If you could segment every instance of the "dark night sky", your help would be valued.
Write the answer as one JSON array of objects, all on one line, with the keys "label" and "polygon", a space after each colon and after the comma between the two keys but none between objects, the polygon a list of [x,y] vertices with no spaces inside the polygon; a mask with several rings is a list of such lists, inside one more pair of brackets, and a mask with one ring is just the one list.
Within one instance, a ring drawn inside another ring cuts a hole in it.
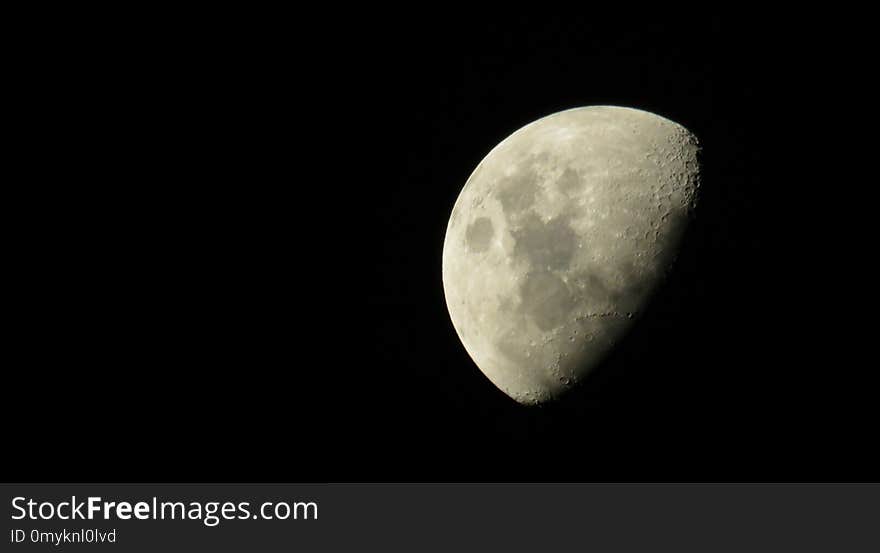
[{"label": "dark night sky", "polygon": [[[34,125],[20,143],[30,165],[21,210],[31,222],[22,229],[24,300],[29,306],[13,336],[28,352],[6,388],[5,415],[21,453],[4,448],[18,478],[45,480],[795,480],[876,478],[878,464],[867,439],[878,412],[868,399],[869,377],[837,359],[831,371],[815,335],[834,323],[799,304],[815,287],[792,268],[803,261],[780,238],[793,235],[798,208],[776,209],[775,199],[793,185],[778,170],[793,154],[784,146],[802,133],[782,120],[809,100],[787,88],[799,47],[783,33],[746,19],[700,18],[642,25],[585,19],[524,17],[510,23],[412,16],[403,23],[373,15],[332,24],[302,21],[291,27],[261,30],[258,20],[233,27],[183,25],[161,33],[125,27],[100,35],[75,33],[67,47],[32,47],[51,86],[34,86]],[[454,333],[445,308],[440,273],[441,247],[449,212],[471,170],[496,143],[524,124],[561,109],[594,104],[624,105],[654,112],[687,126],[702,140],[704,165],[702,203],[670,281],[630,336],[577,393],[548,408],[522,408],[494,388],[469,359]]]}]

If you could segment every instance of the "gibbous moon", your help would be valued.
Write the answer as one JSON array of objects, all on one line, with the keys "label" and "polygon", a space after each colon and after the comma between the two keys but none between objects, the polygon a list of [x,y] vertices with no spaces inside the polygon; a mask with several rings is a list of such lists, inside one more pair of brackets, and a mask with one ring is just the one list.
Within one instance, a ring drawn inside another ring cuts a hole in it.
[{"label": "gibbous moon", "polygon": [[449,221],[443,250],[442,275],[448,309],[457,334],[474,362],[497,387],[519,403],[537,404],[559,397],[596,367],[630,328],[673,263],[684,230],[695,205],[699,183],[698,142],[694,135],[680,125],[648,112],[621,107],[595,106],[558,112],[524,126],[497,145],[474,170],[457,199]]}]

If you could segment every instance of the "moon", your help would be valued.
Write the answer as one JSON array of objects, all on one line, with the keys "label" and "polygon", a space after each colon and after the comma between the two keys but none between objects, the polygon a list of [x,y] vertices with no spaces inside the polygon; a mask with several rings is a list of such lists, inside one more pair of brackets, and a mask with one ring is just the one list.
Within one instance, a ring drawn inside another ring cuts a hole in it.
[{"label": "moon", "polygon": [[442,277],[447,306],[454,328],[471,358],[492,383],[520,404],[538,404],[554,400],[583,381],[630,329],[674,262],[684,232],[696,206],[700,181],[699,140],[683,126],[647,111],[613,106],[590,106],[558,112],[523,126],[496,146],[473,171],[462,190],[450,215],[442,255]]}]

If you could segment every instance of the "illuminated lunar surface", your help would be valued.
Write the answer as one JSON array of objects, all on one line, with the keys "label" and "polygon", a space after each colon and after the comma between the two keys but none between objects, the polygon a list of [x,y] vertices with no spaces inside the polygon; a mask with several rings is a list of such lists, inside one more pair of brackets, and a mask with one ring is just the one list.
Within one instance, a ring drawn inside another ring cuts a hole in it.
[{"label": "illuminated lunar surface", "polygon": [[457,334],[476,365],[500,389],[521,404],[537,404],[560,397],[596,367],[634,323],[674,261],[684,228],[695,206],[699,183],[698,142],[686,128],[659,116],[630,108],[598,106],[561,111],[524,126],[495,147],[471,174],[455,204],[448,225],[443,252],[442,275],[448,309]]}]

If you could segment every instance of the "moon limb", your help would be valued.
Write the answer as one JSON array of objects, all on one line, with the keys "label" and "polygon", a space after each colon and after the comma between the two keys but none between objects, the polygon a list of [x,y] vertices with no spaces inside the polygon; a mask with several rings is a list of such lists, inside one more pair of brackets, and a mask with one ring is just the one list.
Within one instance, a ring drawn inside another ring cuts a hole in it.
[{"label": "moon limb", "polygon": [[451,214],[443,247],[442,274],[448,310],[457,334],[474,362],[497,387],[519,403],[536,404],[554,399],[578,383],[597,366],[629,328],[673,262],[681,236],[696,205],[699,182],[698,139],[685,128],[660,116],[632,108],[593,106],[557,112],[522,127],[497,145],[477,166],[462,189]]}]

